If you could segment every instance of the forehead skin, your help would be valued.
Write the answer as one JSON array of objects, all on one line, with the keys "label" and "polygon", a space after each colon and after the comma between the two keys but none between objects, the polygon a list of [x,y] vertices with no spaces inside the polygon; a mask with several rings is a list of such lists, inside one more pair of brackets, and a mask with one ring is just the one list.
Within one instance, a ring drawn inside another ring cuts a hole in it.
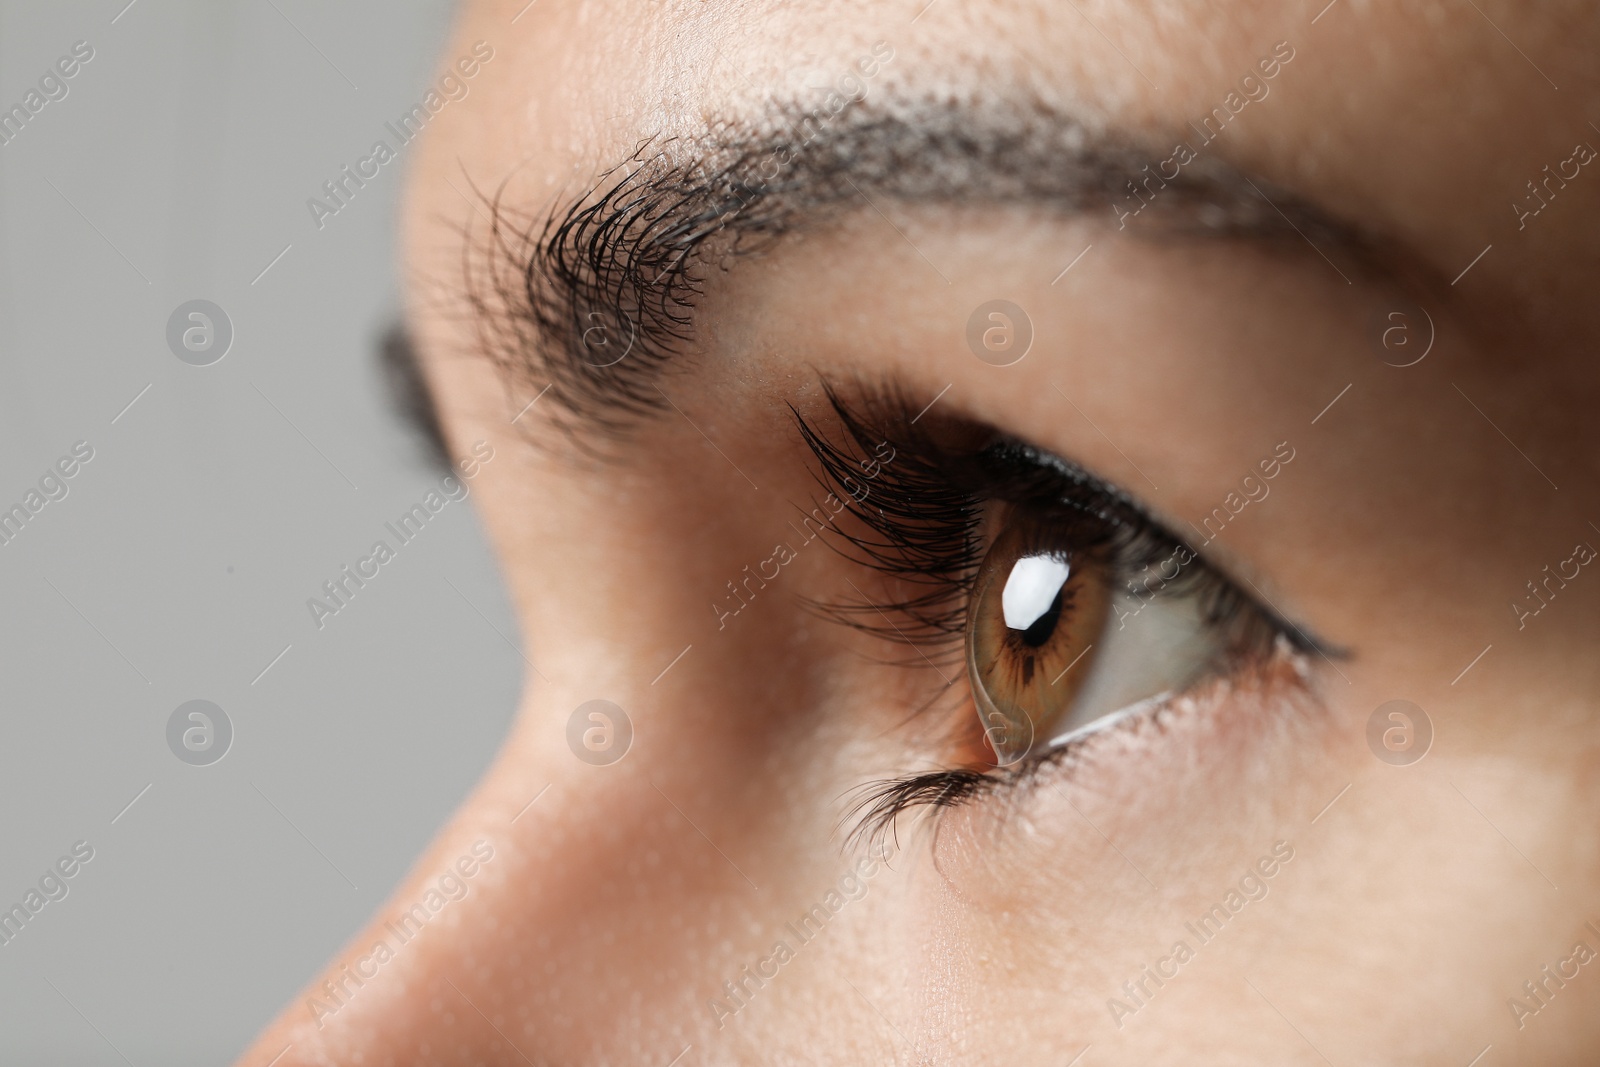
[{"label": "forehead skin", "polygon": [[[868,99],[1040,99],[1089,126],[1172,138],[1220,103],[1283,40],[1296,56],[1216,143],[1228,161],[1393,240],[1448,282],[1473,264],[1452,290],[1455,349],[1495,382],[1494,409],[1534,457],[1559,457],[1561,492],[1517,515],[1515,533],[1501,533],[1494,487],[1448,509],[1425,482],[1403,487],[1418,503],[1400,534],[1474,546],[1478,555],[1422,561],[1391,583],[1460,598],[1491,556],[1508,594],[1555,556],[1527,543],[1532,526],[1580,529],[1594,455],[1572,449],[1595,395],[1595,212],[1600,176],[1583,172],[1523,230],[1511,205],[1580,141],[1599,143],[1598,22],[1592,3],[1421,3],[1180,3],[779,0],[496,0],[467,7],[446,62],[486,40],[496,55],[421,140],[404,224],[412,310],[456,454],[481,435],[509,443],[505,390],[460,308],[462,227],[484,225],[474,186],[533,216],[573,199],[649,137],[698,136],[710,122],[760,113],[770,98],[812,100],[883,40],[895,55],[869,83]],[[665,840],[656,817],[672,815],[642,773],[602,797],[553,736],[598,680],[623,676],[613,647],[571,635],[664,635],[645,657],[654,669],[678,652],[676,620],[652,615],[650,590],[607,590],[592,609],[560,572],[605,569],[575,529],[608,546],[711,543],[715,524],[739,527],[738,502],[708,515],[651,503],[651,484],[619,471],[604,500],[554,465],[506,448],[474,488],[536,662],[522,721],[488,780],[394,898],[403,907],[480,835],[494,838],[508,881],[481,882],[458,927],[415,947],[323,1033],[295,1005],[246,1063],[312,1063],[409,1061],[420,1047],[444,1062],[666,1063],[690,1041],[700,1062],[888,1062],[909,1054],[897,1033],[930,1062],[1067,1062],[1084,1042],[1039,1053],[1026,1022],[1070,1014],[1105,1029],[1102,1005],[1063,1004],[1065,987],[1113,990],[1170,912],[1122,918],[1117,906],[1146,892],[1127,859],[1096,837],[1156,849],[1139,832],[1195,825],[1228,844],[1227,861],[1195,878],[1206,857],[1169,848],[1188,883],[1213,885],[1271,836],[1257,824],[1230,825],[1232,793],[1185,811],[1178,791],[1135,812],[1072,807],[1047,795],[1028,829],[1036,870],[981,847],[995,828],[977,811],[951,820],[938,871],[910,890],[880,882],[851,918],[853,937],[795,963],[784,987],[740,1021],[762,1029],[762,1044],[704,1049],[704,975],[735,975],[749,941],[795,913],[777,886],[750,906],[697,836]],[[1388,837],[1399,811],[1415,826],[1433,826],[1440,793],[1459,805],[1444,778],[1389,778],[1384,804],[1343,800],[1347,821],[1324,820],[1319,855],[1300,858],[1301,891],[1274,890],[1281,916],[1207,957],[1219,971],[1265,961],[1309,990],[1296,1021],[1328,1041],[1350,1026],[1338,1008],[1374,996],[1367,974],[1397,975],[1410,985],[1381,993],[1435,1010],[1413,1031],[1387,1017],[1360,1036],[1392,1062],[1434,1062],[1438,1036],[1496,1011],[1521,979],[1566,954],[1572,900],[1544,915],[1542,884],[1502,844],[1514,838],[1567,886],[1594,887],[1595,854],[1585,838],[1567,854],[1576,809],[1592,811],[1593,754],[1499,716],[1524,685],[1592,734],[1592,689],[1575,666],[1596,626],[1592,609],[1499,686],[1454,704],[1457,752],[1471,753],[1499,812],[1516,812],[1504,838],[1442,830],[1419,842]],[[1199,1062],[1323,1063],[1241,984],[1224,1025],[1199,976],[1162,995],[1176,1032],[1151,1026],[1122,1049],[1129,1062],[1173,1062],[1178,1043]],[[732,851],[807,888],[830,883],[841,860],[828,838],[836,783],[822,770],[815,781],[783,779],[787,808],[757,789],[679,802],[695,813],[728,806],[762,830]],[[772,335],[813,337],[784,267],[910,310],[945,298],[911,282],[918,256],[892,240],[873,271],[828,273],[842,243],[819,242],[734,275],[767,285]],[[1466,658],[1415,633],[1378,588],[1332,626],[1372,663],[1449,676]],[[709,781],[730,743],[706,710],[728,686],[687,659],[672,682],[694,681],[659,747],[632,760],[658,774],[675,759]],[[1314,811],[1351,776],[1288,765],[1239,767],[1261,805]],[[1249,547],[1307,603],[1368,578],[1325,563],[1292,575],[1298,531]],[[1389,519],[1376,494],[1343,486],[1335,541],[1380,557]],[[1473,422],[1471,455],[1494,456],[1493,485],[1534,477],[1491,429]],[[917,238],[935,256],[994,256],[983,229]],[[1234,725],[1191,725],[1198,746],[1251,728],[1247,696]],[[1137,480],[1097,438],[1084,437],[1089,461]],[[1395,691],[1361,680],[1358,719]],[[1357,721],[1337,759],[1370,763]],[[508,817],[556,779],[562,784],[506,834]],[[759,333],[730,306],[718,340]],[[1459,973],[1486,960],[1496,969],[1460,996]],[[776,437],[767,412],[727,432]],[[974,883],[1006,887],[979,907],[959,895]],[[1217,495],[1209,484],[1178,513],[1202,514]],[[699,589],[724,579],[721,560],[703,564]],[[1118,786],[1091,773],[1076,800]],[[1172,776],[1185,774],[1182,747],[1166,753]],[[1478,472],[1450,471],[1450,498]],[[637,507],[639,531],[624,530],[623,503]],[[1595,994],[1569,994],[1561,1010],[1575,1012]]]}]

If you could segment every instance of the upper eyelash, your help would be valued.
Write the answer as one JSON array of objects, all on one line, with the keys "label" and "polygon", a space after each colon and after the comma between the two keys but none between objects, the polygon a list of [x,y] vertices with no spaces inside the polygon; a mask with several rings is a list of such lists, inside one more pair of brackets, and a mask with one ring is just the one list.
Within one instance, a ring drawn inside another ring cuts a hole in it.
[{"label": "upper eyelash", "polygon": [[[965,635],[966,599],[985,549],[979,536],[982,503],[992,499],[1045,515],[1077,551],[1095,553],[1122,572],[1163,562],[1181,547],[1195,558],[1165,585],[1167,595],[1200,595],[1205,619],[1220,626],[1245,613],[1265,623],[1256,643],[1262,651],[1281,635],[1299,652],[1323,651],[1323,645],[1242,591],[1182,539],[1170,533],[1122,491],[1039,449],[967,426],[972,444],[954,447],[905,417],[912,408],[894,391],[857,388],[862,398],[853,407],[833,385],[824,385],[826,396],[845,433],[846,443],[835,443],[791,407],[800,433],[820,465],[818,482],[841,499],[859,530],[842,523],[832,528],[835,549],[854,562],[919,589],[893,602],[816,604],[824,614],[870,633],[907,642],[938,641]],[[858,500],[845,478],[856,474],[862,456],[886,442],[894,446],[896,455]],[[876,625],[874,618],[899,616],[905,624]]]},{"label": "upper eyelash", "polygon": [[[858,473],[860,458],[818,432],[791,406],[801,435],[822,468],[817,476],[820,486],[839,495],[864,534],[836,525],[832,529],[849,548],[833,545],[841,553],[868,568],[925,588],[892,603],[813,604],[821,613],[859,629],[892,639],[937,641],[964,633],[960,618],[970,574],[981,561],[978,536],[981,516],[971,495],[953,484],[948,472],[954,458],[912,425],[885,425],[904,405],[890,404],[870,423],[850,408],[832,386],[823,388],[852,445],[867,452],[881,442],[893,443],[896,455],[859,500],[844,479]],[[890,615],[901,618],[905,625],[893,625]],[[872,620],[882,617],[888,624],[880,626]]]},{"label": "upper eyelash", "polygon": [[[823,615],[888,640],[961,652],[970,590],[985,551],[980,535],[981,505],[988,499],[1047,514],[1075,549],[1098,553],[1123,578],[1128,569],[1157,564],[1182,547],[1194,556],[1162,594],[1198,596],[1206,623],[1227,628],[1233,667],[1266,656],[1284,642],[1298,652],[1323,651],[1321,644],[1243,591],[1121,491],[1046,452],[974,426],[917,426],[912,404],[892,388],[854,388],[852,403],[832,384],[824,383],[825,395],[845,434],[837,443],[791,407],[799,432],[819,464],[818,483],[841,498],[853,521],[831,526],[841,554],[912,589],[891,602],[813,603]],[[1003,772],[945,770],[871,783],[859,790],[845,817],[851,844],[891,833],[900,815],[917,807],[946,808],[1026,779],[1044,767],[1073,757],[1078,745],[1056,746]],[[896,452],[860,498],[850,492],[847,477],[859,479],[858,464],[886,441]],[[952,430],[966,441],[952,445],[942,431]]]}]

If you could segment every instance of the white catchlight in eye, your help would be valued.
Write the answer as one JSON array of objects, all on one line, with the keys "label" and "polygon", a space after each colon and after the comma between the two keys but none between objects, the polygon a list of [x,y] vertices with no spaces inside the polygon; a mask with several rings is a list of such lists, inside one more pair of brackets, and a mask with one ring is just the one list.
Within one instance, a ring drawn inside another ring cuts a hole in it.
[{"label": "white catchlight in eye", "polygon": [[1006,627],[1015,630],[1026,630],[1048,612],[1069,575],[1070,569],[1067,561],[1053,556],[1040,555],[1025,557],[1015,562],[1002,592],[1002,609]]}]

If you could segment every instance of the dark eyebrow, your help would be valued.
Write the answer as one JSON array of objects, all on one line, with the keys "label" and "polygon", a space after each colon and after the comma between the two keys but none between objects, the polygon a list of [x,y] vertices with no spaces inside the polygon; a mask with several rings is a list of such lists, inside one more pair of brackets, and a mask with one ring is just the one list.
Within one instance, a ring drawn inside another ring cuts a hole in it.
[{"label": "dark eyebrow", "polygon": [[[1036,205],[1071,215],[1099,214],[1115,222],[1139,186],[1157,210],[1127,221],[1127,230],[1140,237],[1241,241],[1317,253],[1348,284],[1352,275],[1394,283],[1419,272],[1416,259],[1294,194],[1234,169],[1194,128],[1166,138],[1099,132],[1049,106],[941,101],[870,103],[861,99],[833,114],[775,102],[761,116],[712,122],[702,136],[649,139],[581,195],[546,215],[522,215],[498,194],[489,201],[491,224],[486,240],[468,246],[467,290],[484,352],[532,390],[549,385],[557,425],[616,433],[667,405],[657,385],[663,369],[693,341],[693,312],[708,271],[726,269],[737,258],[769,247],[783,235],[888,201],[969,205]],[[1197,156],[1169,180],[1157,171],[1181,141]]]}]

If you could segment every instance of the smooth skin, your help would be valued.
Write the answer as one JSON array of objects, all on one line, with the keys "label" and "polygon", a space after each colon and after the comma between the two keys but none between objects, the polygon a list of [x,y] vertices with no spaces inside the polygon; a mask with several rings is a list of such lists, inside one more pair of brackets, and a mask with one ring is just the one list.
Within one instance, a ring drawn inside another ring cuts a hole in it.
[{"label": "smooth skin", "polygon": [[[1600,138],[1600,26],[1589,3],[1127,3],[1008,0],[825,2],[495,0],[467,5],[446,62],[486,40],[495,57],[428,130],[414,160],[404,231],[412,316],[453,455],[484,438],[498,450],[473,487],[519,618],[529,670],[517,724],[492,768],[381,912],[259,1039],[240,1064],[744,1064],[1593,1064],[1600,1053],[1600,958],[1600,900],[1597,755],[1600,583],[1587,566],[1537,602],[1528,589],[1600,537],[1595,419],[1600,173],[1588,166],[1535,203],[1526,184]],[[1025,208],[867,202],[709,277],[689,347],[659,384],[678,409],[637,423],[600,464],[582,461],[553,427],[550,397],[510,422],[548,378],[505,375],[480,354],[463,291],[463,234],[486,226],[473,185],[532,218],[565,203],[649,136],[697,136],[710,118],[755,114],[770,97],[816,99],[879,40],[894,48],[865,99],[1041,99],[1088,125],[1165,139],[1213,107],[1281,41],[1295,54],[1209,151],[1379,234],[1441,279],[1430,354],[1412,367],[1387,366],[1369,325],[1394,294],[1306,243],[1270,253],[1227,242],[1170,242],[1129,235],[1112,209],[1072,216]],[[894,377],[914,395],[1072,458],[1133,493],[1180,531],[1209,513],[1282,441],[1296,457],[1204,551],[1263,597],[1349,654],[1281,660],[1255,678],[1203,688],[1158,722],[1115,731],[1029,788],[903,819],[887,865],[846,840],[848,798],[864,784],[941,764],[949,730],[909,714],[940,681],[932,668],[883,666],[902,650],[808,614],[802,598],[847,598],[871,576],[819,543],[808,547],[725,628],[711,607],[746,566],[768,558],[815,482],[786,404],[822,415],[819,379]],[[1036,336],[1027,359],[1001,370],[974,359],[963,338],[971,310],[998,296],[1027,308]],[[576,758],[566,739],[572,709],[599,697],[628,710],[635,739],[621,762],[595,767]],[[1402,767],[1375,759],[1366,730],[1375,708],[1398,698],[1424,708],[1435,735],[1425,759]],[[382,962],[374,943],[481,840],[466,891]],[[1245,901],[1205,943],[1189,925],[1254,873]],[[801,945],[788,926],[834,892],[825,927]],[[753,989],[736,1012],[723,983]]]}]

